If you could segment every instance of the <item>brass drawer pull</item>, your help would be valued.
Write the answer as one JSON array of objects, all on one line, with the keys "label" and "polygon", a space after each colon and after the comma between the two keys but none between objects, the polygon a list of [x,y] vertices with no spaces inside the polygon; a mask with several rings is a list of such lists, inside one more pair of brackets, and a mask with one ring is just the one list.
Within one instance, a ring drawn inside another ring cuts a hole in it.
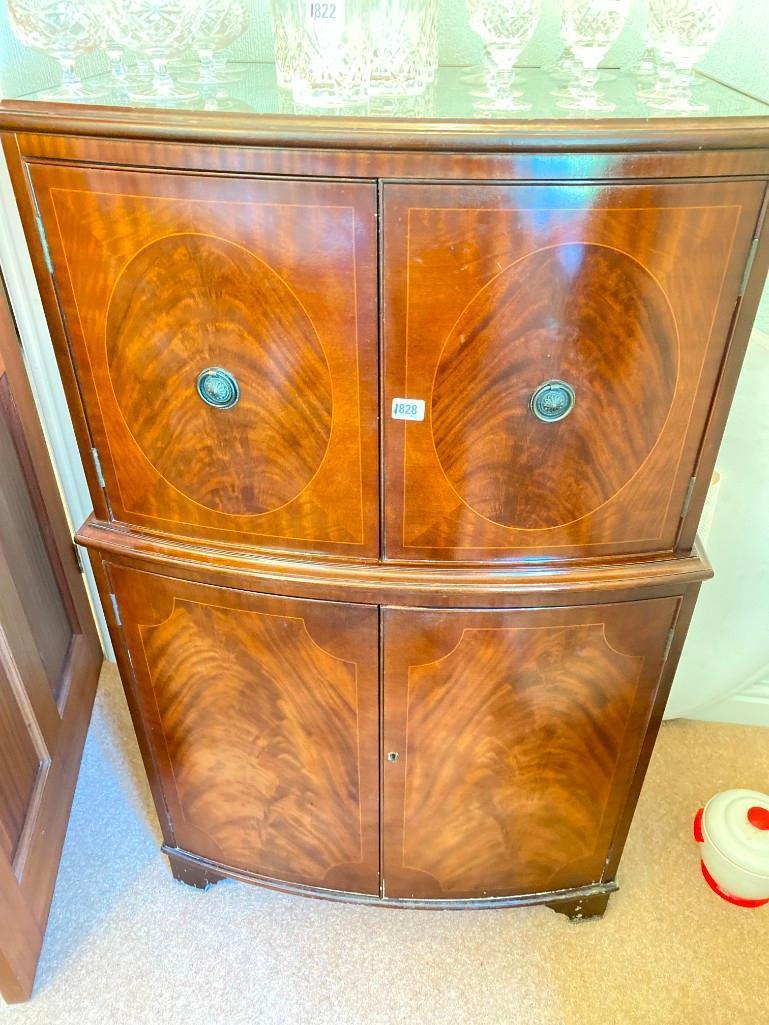
[{"label": "brass drawer pull", "polygon": [[543,383],[532,394],[529,405],[532,413],[540,420],[544,422],[554,422],[564,419],[572,410],[575,403],[575,392],[568,383],[555,379]]},{"label": "brass drawer pull", "polygon": [[218,367],[209,367],[202,371],[197,378],[197,391],[202,400],[207,404],[217,409],[230,409],[239,401],[239,386],[234,376],[225,369]]}]

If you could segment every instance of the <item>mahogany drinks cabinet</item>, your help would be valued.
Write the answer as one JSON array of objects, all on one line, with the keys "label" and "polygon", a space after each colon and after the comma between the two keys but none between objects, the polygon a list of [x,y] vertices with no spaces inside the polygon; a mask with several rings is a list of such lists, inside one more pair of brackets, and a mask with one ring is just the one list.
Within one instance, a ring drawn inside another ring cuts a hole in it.
[{"label": "mahogany drinks cabinet", "polygon": [[76,536],[89,549],[174,875],[198,887],[228,876],[296,892],[399,906],[472,907],[544,903],[573,916],[599,915],[606,906],[699,587],[711,570],[694,536],[769,259],[766,238],[769,120],[765,117],[573,122],[372,119],[134,110],[6,101],[0,115],[4,144],[92,494],[94,512]]}]

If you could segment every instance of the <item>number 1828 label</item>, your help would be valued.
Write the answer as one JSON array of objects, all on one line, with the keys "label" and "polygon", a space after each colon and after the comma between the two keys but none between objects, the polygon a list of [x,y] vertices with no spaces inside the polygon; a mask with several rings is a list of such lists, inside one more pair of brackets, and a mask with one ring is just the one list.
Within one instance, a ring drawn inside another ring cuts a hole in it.
[{"label": "number 1828 label", "polygon": [[420,399],[398,398],[392,399],[392,408],[391,415],[393,419],[400,420],[423,421],[425,414],[425,401]]}]

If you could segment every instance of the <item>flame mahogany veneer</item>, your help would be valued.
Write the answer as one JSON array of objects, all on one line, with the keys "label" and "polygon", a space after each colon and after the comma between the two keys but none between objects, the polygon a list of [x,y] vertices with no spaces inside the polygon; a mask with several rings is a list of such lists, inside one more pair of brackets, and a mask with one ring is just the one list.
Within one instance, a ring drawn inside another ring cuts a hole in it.
[{"label": "flame mahogany veneer", "polygon": [[[601,913],[606,905],[701,580],[711,574],[694,536],[769,258],[765,221],[769,128],[767,119],[570,124],[391,122],[138,112],[5,102],[0,127],[93,498],[95,512],[77,535],[91,554],[174,875],[198,887],[228,876],[302,893],[400,906],[465,907],[545,903],[576,918]],[[560,421],[543,422],[530,409],[531,394],[551,379],[573,388],[574,409]],[[220,367],[237,380],[238,402],[216,409],[200,398],[199,374]],[[395,398],[424,401],[422,420],[391,419]]]}]

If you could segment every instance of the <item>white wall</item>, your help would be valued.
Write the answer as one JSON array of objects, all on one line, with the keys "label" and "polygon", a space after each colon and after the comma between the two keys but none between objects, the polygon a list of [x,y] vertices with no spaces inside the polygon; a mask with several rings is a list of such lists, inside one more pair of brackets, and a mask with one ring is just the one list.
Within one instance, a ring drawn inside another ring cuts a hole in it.
[{"label": "white wall", "polygon": [[769,725],[769,335],[753,332],[717,462],[720,478],[712,525],[704,544],[717,575],[703,585],[665,715]]}]

